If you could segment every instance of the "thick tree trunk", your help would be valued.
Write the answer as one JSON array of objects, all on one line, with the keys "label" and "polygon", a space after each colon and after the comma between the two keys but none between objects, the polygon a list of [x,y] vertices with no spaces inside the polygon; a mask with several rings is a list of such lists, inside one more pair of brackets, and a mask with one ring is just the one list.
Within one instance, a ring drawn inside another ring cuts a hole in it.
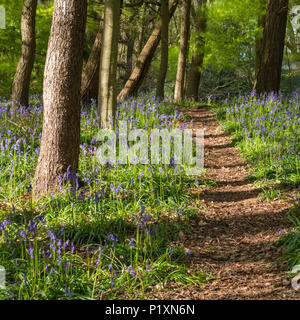
[{"label": "thick tree trunk", "polygon": [[89,101],[91,98],[95,99],[98,97],[99,83],[99,74],[100,60],[102,43],[103,23],[103,18],[100,19],[99,29],[94,42],[89,58],[84,68],[82,73],[81,88],[81,98],[83,102]]},{"label": "thick tree trunk", "polygon": [[44,76],[43,99],[44,105],[43,126],[40,153],[33,183],[33,193],[34,199],[58,190],[59,188],[59,177],[68,172],[72,173],[77,172],[79,156],[80,132],[80,92],[83,57],[83,49],[87,10],[87,0],[55,0],[52,23],[47,53]]},{"label": "thick tree trunk", "polygon": [[259,67],[262,56],[263,35],[263,31],[265,26],[266,16],[267,0],[260,0],[260,13],[262,13],[263,14],[258,17],[258,27],[262,29],[262,32],[256,35],[256,44],[255,49],[256,47],[255,64],[255,79],[257,76]]},{"label": "thick tree trunk", "polygon": [[191,64],[191,68],[188,81],[187,88],[187,97],[193,98],[198,102],[199,94],[199,89],[201,74],[201,70],[203,63],[204,58],[205,42],[204,34],[206,31],[207,22],[206,5],[207,0],[199,0],[200,11],[198,15],[195,11],[194,16],[195,27],[197,35],[195,39],[194,49]]},{"label": "thick tree trunk", "polygon": [[112,128],[117,105],[116,82],[117,63],[118,51],[118,46],[120,23],[120,10],[121,0],[105,0],[104,13],[103,47],[105,49],[101,51],[100,70],[99,91],[98,98],[98,116],[104,128]]},{"label": "thick tree trunk", "polygon": [[21,35],[22,39],[21,56],[17,67],[12,86],[12,91],[13,111],[14,113],[19,106],[23,106],[27,107],[29,102],[29,91],[31,74],[34,62],[35,50],[36,46],[35,25],[36,16],[37,0],[24,0],[21,19]]},{"label": "thick tree trunk", "polygon": [[[118,95],[118,99],[121,100],[125,99],[128,97],[136,95],[139,88],[149,68],[155,52],[160,41],[161,35],[162,20],[160,19],[156,24],[154,29],[143,49],[140,54],[134,67],[131,75],[125,85],[125,86]],[[171,19],[176,9],[178,3],[177,0],[169,0],[169,18]]]},{"label": "thick tree trunk", "polygon": [[189,48],[189,38],[190,20],[190,16],[191,0],[182,0],[181,19],[180,43],[178,62],[176,78],[174,93],[174,101],[177,102],[181,101],[184,97],[186,67],[187,67],[187,59]]},{"label": "thick tree trunk", "polygon": [[157,83],[156,94],[156,98],[161,99],[165,98],[164,97],[164,90],[165,80],[167,72],[168,66],[168,51],[169,47],[168,44],[169,15],[168,0],[161,0],[161,18],[162,22],[161,35],[161,53],[160,70],[159,77]]},{"label": "thick tree trunk", "polygon": [[264,30],[263,35],[261,57],[254,88],[258,94],[273,92],[278,92],[280,88],[280,81],[285,39],[289,0],[269,0]]}]

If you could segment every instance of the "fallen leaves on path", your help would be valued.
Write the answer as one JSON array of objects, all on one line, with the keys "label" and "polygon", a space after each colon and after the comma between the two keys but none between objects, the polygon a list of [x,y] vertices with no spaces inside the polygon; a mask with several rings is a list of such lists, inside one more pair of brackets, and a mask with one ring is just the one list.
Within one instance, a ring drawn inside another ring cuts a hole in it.
[{"label": "fallen leaves on path", "polygon": [[249,164],[244,163],[237,148],[231,144],[231,137],[226,135],[208,107],[204,106],[199,108],[184,110],[193,120],[193,129],[205,129],[205,167],[207,171],[206,178],[217,183],[217,187],[209,187],[191,191],[195,197],[195,202],[198,197],[207,208],[203,218],[203,212],[199,217],[199,223],[191,224],[190,236],[180,233],[180,241],[184,241],[184,245],[195,253],[189,258],[190,268],[196,271],[205,270],[212,273],[213,279],[209,279],[206,286],[192,286],[182,289],[165,290],[155,294],[155,298],[164,299],[260,299],[300,299],[300,293],[292,289],[290,280],[285,279],[288,272],[278,262],[280,251],[274,246],[274,242],[279,239],[281,230],[289,231],[292,227],[285,218],[287,211],[293,205],[287,200],[280,200],[264,201],[258,197],[261,190],[255,187],[247,180]]}]

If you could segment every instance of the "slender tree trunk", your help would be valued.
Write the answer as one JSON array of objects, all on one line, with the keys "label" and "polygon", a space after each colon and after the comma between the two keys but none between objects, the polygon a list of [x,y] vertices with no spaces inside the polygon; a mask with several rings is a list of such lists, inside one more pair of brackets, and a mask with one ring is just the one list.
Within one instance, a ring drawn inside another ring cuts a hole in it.
[{"label": "slender tree trunk", "polygon": [[47,53],[44,75],[43,99],[44,105],[43,126],[40,153],[33,183],[33,193],[34,199],[58,190],[59,188],[59,176],[68,172],[72,173],[77,172],[79,157],[80,131],[80,92],[83,57],[83,49],[87,10],[87,0],[55,0],[52,23]]},{"label": "slender tree trunk", "polygon": [[254,88],[258,94],[273,92],[278,92],[280,88],[280,81],[285,39],[287,20],[288,8],[289,0],[269,0],[268,7],[263,35],[261,57],[257,74],[256,81]]},{"label": "slender tree trunk", "polygon": [[100,78],[98,100],[98,116],[101,116],[101,121],[104,128],[112,128],[117,105],[116,82],[117,63],[118,51],[118,46],[120,23],[120,10],[121,0],[105,0],[104,13],[103,47],[106,49],[101,51],[100,70]]},{"label": "slender tree trunk", "polygon": [[199,89],[201,74],[201,70],[203,63],[204,57],[205,43],[205,39],[204,34],[206,31],[207,20],[206,7],[206,0],[198,1],[200,8],[200,12],[192,10],[196,31],[196,36],[194,45],[194,49],[192,57],[191,66],[187,87],[187,97],[193,98],[198,102],[199,94]]},{"label": "slender tree trunk", "polygon": [[37,0],[24,0],[21,19],[21,35],[22,39],[21,56],[17,67],[12,86],[12,92],[13,110],[14,113],[19,106],[23,106],[27,107],[29,102],[29,91],[31,74],[34,62],[35,50],[36,46],[35,25],[36,16]]},{"label": "slender tree trunk", "polygon": [[[156,24],[154,29],[143,49],[140,54],[134,67],[130,77],[129,78],[124,87],[119,94],[118,97],[119,100],[122,100],[130,96],[136,95],[139,88],[149,68],[155,52],[160,41],[161,35],[162,20],[160,19]],[[177,0],[169,0],[169,18],[171,19],[176,9],[178,3]]]},{"label": "slender tree trunk", "polygon": [[168,32],[169,26],[169,13],[168,0],[161,0],[161,18],[162,22],[161,35],[161,53],[160,70],[159,77],[157,83],[156,94],[156,98],[161,99],[165,98],[164,97],[164,90],[165,80],[167,72],[168,66],[168,51],[169,47],[168,42],[169,35],[168,37],[169,30]]},{"label": "slender tree trunk", "polygon": [[126,57],[126,67],[125,80],[126,82],[129,78],[132,71],[133,63],[134,45],[134,40],[131,35],[127,40],[127,45],[126,43],[127,48]]},{"label": "slender tree trunk", "polygon": [[145,29],[147,18],[145,14],[146,10],[145,11],[145,6],[143,6],[142,11],[142,15],[140,24],[139,29],[138,38],[137,55],[138,56],[141,52],[143,48],[144,41],[144,37]]},{"label": "slender tree trunk", "polygon": [[102,43],[103,23],[103,19],[102,16],[99,25],[99,29],[94,42],[89,58],[84,68],[82,73],[81,88],[81,95],[82,101],[88,101],[93,98],[94,99],[98,98],[99,82],[99,74],[100,60]]},{"label": "slender tree trunk", "polygon": [[260,0],[260,12],[261,14],[258,19],[258,27],[262,29],[262,32],[256,35],[256,44],[255,49],[256,47],[255,64],[255,78],[257,77],[258,71],[261,61],[262,56],[263,36],[263,31],[265,26],[266,16],[267,0]]},{"label": "slender tree trunk", "polygon": [[189,38],[190,20],[190,16],[191,0],[182,0],[181,19],[180,43],[177,72],[174,93],[174,102],[178,102],[182,100],[184,96],[184,90],[185,76],[187,64],[187,59],[189,48]]},{"label": "slender tree trunk", "polygon": [[154,16],[152,11],[147,13],[145,4],[144,4],[141,10],[139,27],[138,30],[138,36],[136,54],[136,59],[140,54],[144,46],[145,35],[147,32],[147,30],[151,24],[153,19],[154,19]]}]

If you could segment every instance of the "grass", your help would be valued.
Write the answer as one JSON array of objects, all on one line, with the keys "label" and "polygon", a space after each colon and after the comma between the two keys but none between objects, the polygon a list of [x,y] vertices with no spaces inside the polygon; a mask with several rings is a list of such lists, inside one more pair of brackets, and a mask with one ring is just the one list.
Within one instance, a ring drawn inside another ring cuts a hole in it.
[{"label": "grass", "polygon": [[[93,101],[83,109],[81,120],[81,135],[79,171],[77,175],[68,172],[60,178],[61,188],[59,193],[50,195],[34,203],[31,197],[32,181],[39,151],[42,123],[42,105],[40,96],[33,96],[29,110],[19,110],[17,118],[12,119],[9,113],[10,103],[2,100],[0,107],[0,263],[6,270],[6,287],[0,291],[0,299],[147,299],[155,296],[155,292],[171,286],[204,285],[206,278],[210,276],[204,271],[195,272],[188,267],[189,255],[194,254],[183,247],[174,245],[180,231],[188,232],[189,224],[203,209],[190,195],[189,189],[201,187],[201,177],[196,179],[185,175],[184,166],[174,165],[108,165],[102,166],[96,161],[95,152],[99,145],[95,138],[100,128],[96,120],[96,105]],[[153,99],[144,99],[130,100],[118,105],[117,120],[126,120],[129,128],[158,129],[186,128],[189,124],[169,101],[158,102]]]},{"label": "grass", "polygon": [[[284,197],[285,191],[300,187],[300,94],[296,92],[288,97],[272,94],[258,97],[254,94],[226,99],[218,103],[214,109],[217,117],[222,123],[227,132],[233,134],[233,143],[239,147],[243,155],[252,165],[251,180],[259,184],[262,189],[260,196],[264,200]],[[294,266],[300,264],[300,195],[294,199],[295,207],[289,211],[288,219],[294,224],[294,229],[291,233],[283,234],[277,244],[283,251],[283,259],[291,269]]]},{"label": "grass", "polygon": [[299,198],[296,198],[296,203],[293,209],[290,210],[287,218],[288,218],[293,225],[294,226],[293,231],[282,235],[282,236],[277,242],[277,246],[281,248],[283,252],[283,260],[291,270],[295,265],[300,265],[300,192],[299,194]]}]

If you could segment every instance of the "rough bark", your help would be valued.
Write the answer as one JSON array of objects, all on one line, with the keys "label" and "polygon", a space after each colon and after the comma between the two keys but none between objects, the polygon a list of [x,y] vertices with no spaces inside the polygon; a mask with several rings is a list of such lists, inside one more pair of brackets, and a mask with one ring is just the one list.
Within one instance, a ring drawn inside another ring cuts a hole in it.
[{"label": "rough bark", "polygon": [[182,0],[181,19],[180,42],[177,71],[176,78],[174,93],[174,101],[177,102],[181,101],[184,97],[185,81],[185,77],[187,65],[187,59],[189,48],[189,38],[190,20],[190,16],[191,0]]},{"label": "rough bark", "polygon": [[[144,47],[139,56],[136,62],[130,77],[129,78],[124,87],[119,94],[118,97],[119,100],[122,100],[130,96],[135,96],[150,66],[155,52],[160,41],[161,35],[162,20],[160,19],[156,24],[153,31]],[[178,3],[177,0],[169,0],[169,18],[171,19],[176,9]]]},{"label": "rough bark", "polygon": [[36,43],[35,26],[36,16],[37,0],[24,0],[22,11],[21,22],[21,36],[22,40],[21,53],[20,59],[15,73],[13,82],[12,87],[12,91],[13,111],[14,113],[19,106],[23,106],[27,107],[29,102],[29,91],[31,74],[34,62]]},{"label": "rough bark", "polygon": [[262,50],[261,57],[255,83],[254,88],[258,94],[273,92],[278,92],[280,88],[280,82],[285,38],[289,0],[269,0],[268,5],[262,43]]},{"label": "rough bark", "polygon": [[98,31],[95,40],[88,60],[84,68],[82,73],[81,88],[81,98],[83,102],[88,101],[91,99],[95,99],[98,97],[99,83],[99,74],[100,60],[102,43],[103,23],[103,18],[101,18]]},{"label": "rough bark", "polygon": [[120,23],[120,10],[121,0],[105,0],[104,11],[103,49],[101,53],[100,68],[99,93],[98,96],[98,116],[104,128],[112,128],[117,105],[116,82],[117,63],[118,51],[118,46]]},{"label": "rough bark", "polygon": [[169,31],[168,33],[169,25],[169,15],[168,0],[161,0],[161,18],[162,22],[161,35],[161,53],[160,70],[159,77],[157,83],[156,94],[156,98],[161,99],[165,98],[164,97],[164,90],[165,80],[167,72],[168,66],[168,51],[169,47],[168,45]]},{"label": "rough bark", "polygon": [[59,176],[69,172],[73,173],[77,172],[79,157],[80,131],[80,92],[83,57],[83,49],[87,10],[87,0],[56,0],[54,4],[52,23],[49,40],[44,74],[43,91],[43,103],[44,107],[42,137],[39,157],[33,184],[33,195],[35,199],[52,192],[56,192],[59,188]]},{"label": "rough bark", "polygon": [[258,27],[262,29],[262,32],[256,35],[256,44],[255,49],[256,47],[255,64],[255,78],[256,78],[260,64],[260,63],[262,56],[263,35],[263,32],[265,24],[266,18],[266,14],[267,0],[260,0],[260,13],[262,13],[263,14],[258,17]]},{"label": "rough bark", "polygon": [[205,41],[204,34],[206,30],[207,23],[206,6],[206,0],[199,0],[200,11],[194,12],[193,16],[195,25],[196,32],[197,34],[195,39],[193,55],[192,54],[191,68],[188,81],[187,88],[187,97],[193,98],[197,101],[199,97],[199,88],[201,76],[201,70],[203,63],[204,57]]}]

